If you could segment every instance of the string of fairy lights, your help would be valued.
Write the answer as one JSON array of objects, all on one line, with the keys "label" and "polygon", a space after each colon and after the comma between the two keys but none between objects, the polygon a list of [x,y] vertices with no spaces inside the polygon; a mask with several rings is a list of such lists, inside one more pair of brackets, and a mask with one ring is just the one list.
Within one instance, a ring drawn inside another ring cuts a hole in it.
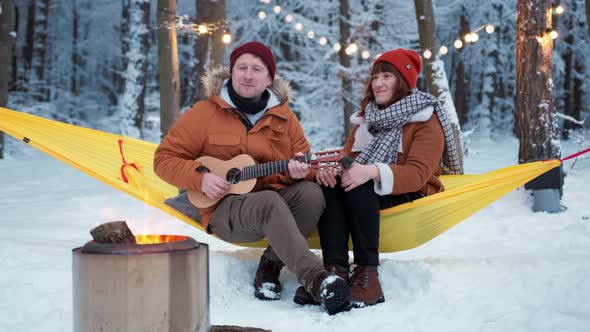
[{"label": "string of fairy lights", "polygon": [[[369,50],[363,48],[353,41],[345,45],[341,45],[339,41],[330,41],[338,37],[327,34],[321,34],[317,33],[312,29],[306,29],[303,23],[296,19],[296,15],[293,14],[279,5],[271,5],[271,0],[258,0],[263,4],[271,8],[259,10],[257,14],[258,19],[262,21],[269,19],[269,15],[274,15],[288,24],[292,25],[295,31],[294,34],[305,34],[310,40],[316,40],[319,45],[328,47],[331,46],[334,51],[339,52],[344,46],[346,55],[351,56],[357,54],[364,60],[371,58],[371,54]],[[469,44],[475,44],[480,38],[479,33],[483,30],[487,34],[493,34],[496,30],[494,23],[486,23],[461,36],[457,37],[454,41],[442,44],[436,49],[426,49],[420,50],[424,59],[431,59],[435,52],[443,56],[449,52],[450,46],[458,50]],[[179,30],[191,31],[199,35],[211,34],[220,30],[224,31],[221,37],[223,43],[228,44],[232,42],[232,36],[229,31],[228,25],[226,20],[222,20],[217,22],[199,23],[192,22],[187,16],[176,16],[176,28]],[[564,5],[553,5],[551,8],[551,14],[561,15],[565,10]],[[553,29],[548,27],[544,32],[548,34],[550,38],[555,39],[559,36],[558,32]],[[376,54],[373,58],[377,58],[382,54]],[[502,18],[503,19],[514,13],[515,11]]]}]

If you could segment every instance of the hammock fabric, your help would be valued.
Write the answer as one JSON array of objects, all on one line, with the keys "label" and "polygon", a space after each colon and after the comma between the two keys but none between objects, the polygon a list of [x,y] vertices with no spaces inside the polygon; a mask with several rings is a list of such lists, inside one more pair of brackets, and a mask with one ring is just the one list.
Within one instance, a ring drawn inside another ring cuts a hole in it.
[{"label": "hammock fabric", "polygon": [[[157,145],[145,141],[67,124],[3,108],[0,108],[0,130],[51,156],[68,164],[107,184],[165,212],[203,231],[203,227],[196,221],[166,204],[165,199],[178,196],[178,189],[161,180],[153,171],[153,157]],[[381,211],[380,252],[392,252],[410,249],[427,242],[518,187],[561,164],[561,160],[548,160],[515,165],[478,175],[463,175],[441,176],[447,191]],[[311,248],[319,248],[319,238],[316,231],[308,240]],[[251,247],[266,247],[267,241],[263,240],[255,243],[241,243],[237,245]]]}]

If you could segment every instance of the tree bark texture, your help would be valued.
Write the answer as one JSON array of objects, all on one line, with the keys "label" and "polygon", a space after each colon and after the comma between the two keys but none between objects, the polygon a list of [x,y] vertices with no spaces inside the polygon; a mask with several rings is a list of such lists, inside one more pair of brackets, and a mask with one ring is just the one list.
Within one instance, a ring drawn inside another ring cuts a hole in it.
[{"label": "tree bark texture", "polygon": [[517,78],[516,104],[518,123],[518,134],[520,142],[519,151],[519,162],[524,163],[532,161],[559,157],[560,153],[557,128],[555,118],[552,79],[552,56],[553,42],[546,30],[551,24],[551,1],[545,0],[518,0],[517,7],[517,48],[516,52]]},{"label": "tree bark texture", "polygon": [[463,158],[461,136],[460,125],[458,119],[456,110],[452,99],[447,77],[444,67],[444,63],[440,59],[436,48],[435,35],[435,21],[432,0],[414,0],[420,40],[420,48],[423,50],[430,50],[433,54],[430,59],[422,58],[425,78],[427,82],[429,91],[440,101],[443,109],[452,124],[455,143],[456,144],[462,169],[463,167]]},{"label": "tree bark texture", "polygon": [[[13,52],[13,48],[15,43],[15,36],[13,31],[15,24],[15,4],[13,0],[2,0],[0,3],[0,55],[0,107],[5,107],[7,104],[9,85],[9,69],[11,68],[11,64]],[[4,136],[3,132],[0,132],[0,159],[3,159],[4,143]]]},{"label": "tree bark texture", "polygon": [[197,57],[196,70],[195,69],[197,82],[193,85],[198,89],[194,93],[193,102],[207,98],[202,83],[200,79],[208,69],[223,64],[223,58],[225,51],[225,45],[221,39],[225,31],[221,26],[225,25],[226,17],[226,0],[196,0],[197,12],[197,23],[207,25],[209,30],[207,33],[198,35],[195,44],[195,53]]},{"label": "tree bark texture", "polygon": [[178,51],[175,22],[176,4],[176,0],[158,0],[158,11],[157,16],[158,38],[159,84],[160,90],[160,125],[162,137],[166,135],[172,125],[180,116],[180,99],[179,78]]},{"label": "tree bark texture", "polygon": [[340,38],[339,42],[342,48],[338,52],[340,64],[343,69],[341,76],[342,95],[344,107],[343,109],[344,127],[344,132],[343,141],[351,131],[353,126],[349,120],[350,116],[356,111],[352,99],[352,80],[348,71],[351,66],[351,61],[350,56],[345,53],[346,46],[350,43],[350,8],[348,0],[340,0],[340,15],[339,22]]}]

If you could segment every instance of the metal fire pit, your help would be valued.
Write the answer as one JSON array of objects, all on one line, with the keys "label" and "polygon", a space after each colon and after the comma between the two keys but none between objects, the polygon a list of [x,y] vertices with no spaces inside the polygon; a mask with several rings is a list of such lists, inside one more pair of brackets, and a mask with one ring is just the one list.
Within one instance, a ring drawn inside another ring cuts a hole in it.
[{"label": "metal fire pit", "polygon": [[158,243],[150,244],[105,244],[92,241],[80,248],[73,249],[73,284],[74,332],[107,331],[112,332],[149,331],[159,332],[208,331],[210,326],[209,315],[209,285],[208,246],[186,236],[151,236],[156,238]]}]

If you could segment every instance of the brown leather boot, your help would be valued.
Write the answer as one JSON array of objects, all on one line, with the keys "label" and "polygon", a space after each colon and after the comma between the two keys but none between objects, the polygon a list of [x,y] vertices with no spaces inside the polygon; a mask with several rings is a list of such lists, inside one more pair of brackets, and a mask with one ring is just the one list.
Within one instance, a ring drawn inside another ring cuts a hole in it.
[{"label": "brown leather boot", "polygon": [[[296,303],[302,305],[320,305],[320,302],[315,300],[313,296],[305,290],[304,286],[299,286],[296,290],[293,300]],[[335,265],[328,265],[324,268],[329,274],[339,276],[348,284],[349,280],[348,267],[339,266]]]},{"label": "brown leather boot", "polygon": [[275,262],[268,259],[262,254],[255,276],[253,284],[255,289],[254,294],[256,298],[263,300],[279,300],[282,292],[282,287],[279,278],[280,272],[284,264],[281,262]]},{"label": "brown leather boot", "polygon": [[358,266],[353,273],[350,280],[351,294],[351,300],[355,308],[373,305],[384,302],[385,301],[381,286],[378,277],[377,266]]},{"label": "brown leather boot", "polygon": [[328,273],[332,275],[336,275],[340,277],[346,281],[348,284],[350,279],[349,274],[349,270],[348,266],[344,267],[345,266],[333,265],[326,265],[325,268]]},{"label": "brown leather boot", "polygon": [[346,282],[341,278],[335,275],[331,275],[326,271],[322,269],[308,280],[306,280],[304,285],[305,291],[311,295],[315,301],[320,303],[328,313],[329,315],[333,315],[343,311],[347,311],[351,309],[352,305],[349,299],[350,297],[350,288]]}]

